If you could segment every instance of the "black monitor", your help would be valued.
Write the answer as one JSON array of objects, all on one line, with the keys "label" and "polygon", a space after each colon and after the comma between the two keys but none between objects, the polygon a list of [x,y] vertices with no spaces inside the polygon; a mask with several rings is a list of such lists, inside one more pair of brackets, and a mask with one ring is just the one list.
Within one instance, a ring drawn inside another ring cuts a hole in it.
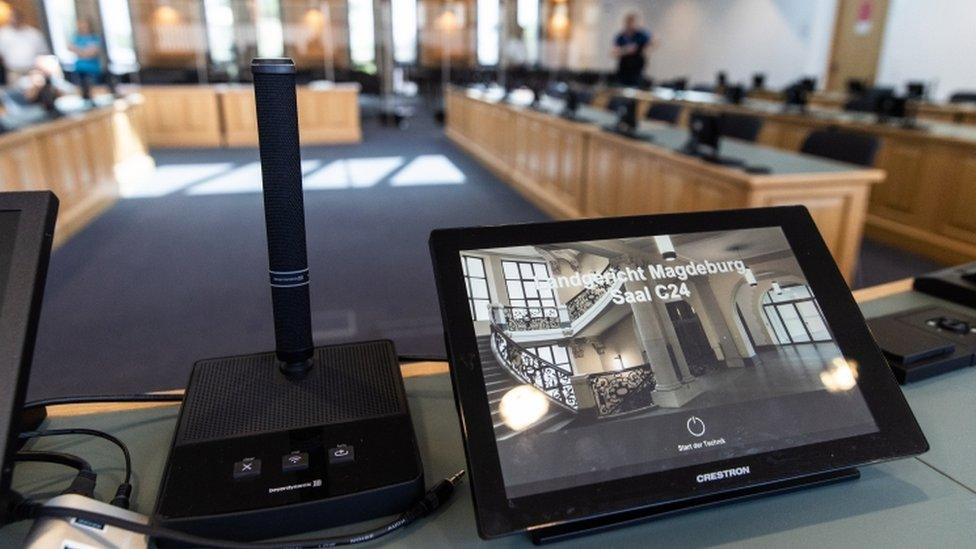
[{"label": "black monitor", "polygon": [[565,91],[564,98],[565,100],[564,107],[561,114],[564,118],[575,119],[580,105],[582,103],[579,91],[572,86],[568,86]]},{"label": "black monitor", "polygon": [[728,83],[727,73],[724,71],[719,71],[716,75],[716,87],[721,88],[725,87]]},{"label": "black monitor", "polygon": [[691,113],[689,120],[689,128],[690,132],[689,141],[685,147],[686,151],[693,155],[712,157],[717,157],[721,135],[720,118],[717,114],[696,111]]},{"label": "black monitor", "polygon": [[816,78],[810,77],[806,77],[799,80],[798,84],[809,93],[815,91],[817,82]]},{"label": "black monitor", "polygon": [[924,82],[918,81],[909,81],[906,86],[906,94],[909,99],[918,100],[924,99],[926,92],[926,86]]},{"label": "black monitor", "polygon": [[0,193],[0,461],[0,526],[5,521],[3,499],[9,495],[16,438],[21,430],[21,411],[25,397],[55,224],[58,202],[54,194],[49,192]]},{"label": "black monitor", "polygon": [[724,94],[725,98],[729,103],[737,105],[742,103],[746,95],[746,89],[741,85],[729,85],[724,88]]},{"label": "black monitor", "polygon": [[806,107],[808,91],[802,86],[798,84],[794,84],[784,90],[784,97],[785,107],[789,110],[795,110],[804,111]]},{"label": "black monitor", "polygon": [[631,133],[637,130],[637,103],[635,99],[631,98],[619,98],[614,112],[617,113],[616,130],[625,133]]},{"label": "black monitor", "polygon": [[754,73],[752,77],[752,89],[759,90],[764,89],[766,77],[765,73]]},{"label": "black monitor", "polygon": [[846,82],[846,88],[848,95],[853,96],[859,96],[864,94],[867,90],[867,86],[863,80],[857,79],[848,79]]}]

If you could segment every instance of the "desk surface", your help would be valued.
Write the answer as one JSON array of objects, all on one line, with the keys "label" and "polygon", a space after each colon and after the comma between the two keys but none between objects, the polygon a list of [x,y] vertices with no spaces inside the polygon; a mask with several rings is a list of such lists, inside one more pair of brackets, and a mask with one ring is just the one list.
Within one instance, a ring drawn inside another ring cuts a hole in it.
[{"label": "desk surface", "polygon": [[[862,468],[861,480],[755,500],[653,521],[576,541],[573,546],[676,546],[687,547],[724,546],[779,547],[802,542],[805,546],[871,547],[972,547],[976,534],[976,458],[972,451],[976,433],[976,398],[976,370],[968,369],[905,387],[905,392],[933,448],[919,459],[908,459]],[[176,405],[114,407],[64,407],[55,411],[49,423],[57,427],[96,426],[119,436],[130,444],[136,469],[134,503],[137,510],[151,510],[176,417]],[[429,483],[449,475],[465,465],[449,379],[441,362],[404,366],[408,393]],[[453,500],[436,515],[376,544],[403,547],[529,546],[528,537],[516,535],[486,543],[477,537],[468,485],[464,483]],[[100,471],[99,495],[109,499],[120,474],[118,450],[101,442],[80,439],[40,440],[36,447],[76,452],[87,457]],[[861,306],[868,317],[929,302],[931,298],[904,292],[905,282],[860,292],[861,299],[876,299]],[[19,464],[14,479],[16,489],[40,497],[60,489],[69,477],[51,465]],[[20,522],[0,530],[0,546],[14,546],[30,526]],[[359,525],[345,530],[358,531],[368,525]]]}]

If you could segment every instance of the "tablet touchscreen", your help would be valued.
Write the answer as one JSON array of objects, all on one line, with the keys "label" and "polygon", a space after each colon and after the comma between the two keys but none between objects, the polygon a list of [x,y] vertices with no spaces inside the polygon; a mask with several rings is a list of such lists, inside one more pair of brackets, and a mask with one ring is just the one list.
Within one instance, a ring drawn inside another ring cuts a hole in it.
[{"label": "tablet touchscreen", "polygon": [[[878,427],[858,387],[856,364],[846,360],[781,227],[763,227],[743,229],[497,248],[462,250],[460,257],[507,498],[512,499],[552,491],[877,432]],[[705,473],[701,483],[749,473],[732,469]]]}]

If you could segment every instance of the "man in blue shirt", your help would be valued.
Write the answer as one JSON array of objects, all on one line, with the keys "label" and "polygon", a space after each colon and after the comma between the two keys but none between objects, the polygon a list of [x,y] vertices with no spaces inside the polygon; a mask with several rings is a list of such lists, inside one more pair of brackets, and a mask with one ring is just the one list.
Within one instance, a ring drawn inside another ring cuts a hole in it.
[{"label": "man in blue shirt", "polygon": [[102,42],[100,36],[94,32],[91,22],[83,18],[77,24],[77,31],[70,42],[69,49],[76,54],[77,58],[75,62],[75,72],[83,91],[83,95],[89,96],[91,85],[99,82],[102,75],[102,65],[101,56]]},{"label": "man in blue shirt", "polygon": [[624,29],[615,38],[614,43],[613,54],[618,60],[617,82],[621,85],[631,87],[637,87],[642,83],[644,67],[646,63],[644,51],[652,42],[652,36],[650,32],[638,26],[638,19],[636,13],[628,13],[624,20]]}]

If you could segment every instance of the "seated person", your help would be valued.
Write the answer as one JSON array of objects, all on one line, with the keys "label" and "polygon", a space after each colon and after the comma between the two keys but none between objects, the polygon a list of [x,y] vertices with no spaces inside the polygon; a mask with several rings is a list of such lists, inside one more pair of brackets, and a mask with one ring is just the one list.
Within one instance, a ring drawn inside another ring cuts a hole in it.
[{"label": "seated person", "polygon": [[52,56],[41,56],[37,61],[32,69],[14,83],[14,92],[21,94],[28,104],[42,105],[48,113],[56,113],[55,102],[58,98],[69,95],[77,95],[77,89],[66,80],[57,59]]}]

